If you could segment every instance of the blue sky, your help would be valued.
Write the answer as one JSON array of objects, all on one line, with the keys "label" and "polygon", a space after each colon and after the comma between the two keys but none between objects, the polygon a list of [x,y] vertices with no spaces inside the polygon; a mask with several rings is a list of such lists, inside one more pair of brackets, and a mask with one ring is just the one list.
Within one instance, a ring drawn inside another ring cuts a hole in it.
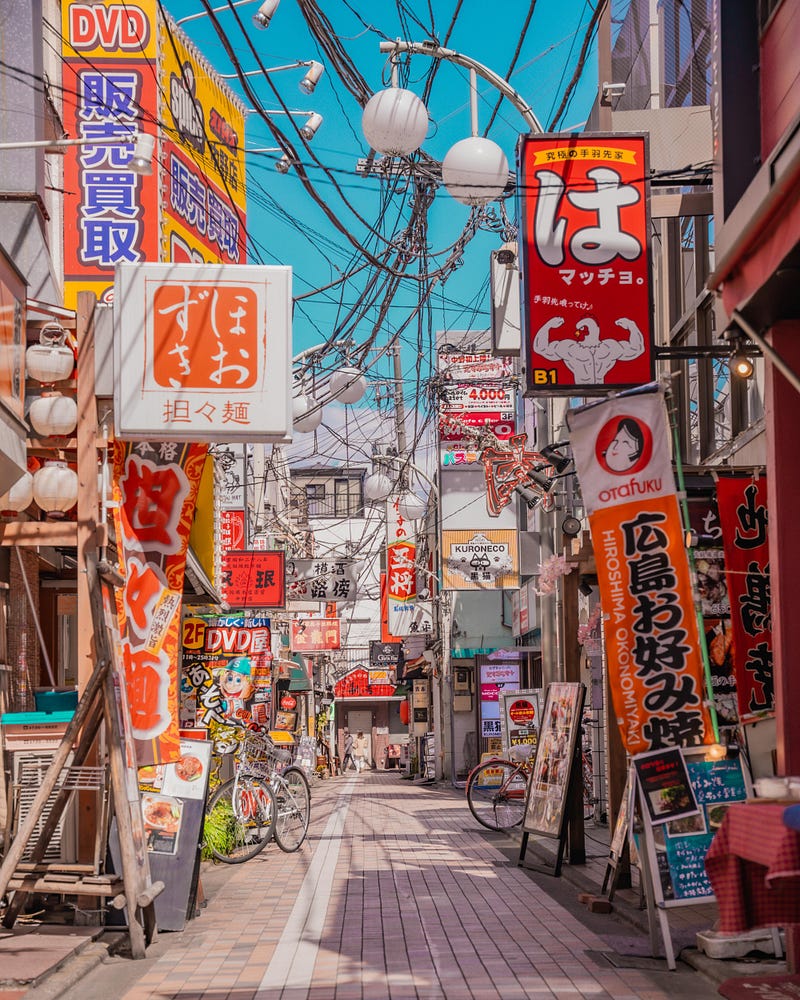
[{"label": "blue sky", "polygon": [[[380,40],[400,37],[418,42],[430,37],[477,60],[505,78],[519,45],[510,81],[547,128],[575,69],[594,4],[583,0],[538,0],[523,36],[531,4],[526,0],[507,0],[493,5],[477,0],[369,0],[326,0],[309,8],[310,0],[282,0],[267,30],[257,31],[250,22],[259,0],[215,15],[244,71],[258,68],[257,54],[264,66],[275,67],[300,59],[318,59],[327,68],[314,94],[305,97],[298,89],[302,69],[249,78],[263,106],[317,111],[325,117],[308,153],[281,115],[275,119],[292,139],[307,171],[308,186],[304,186],[295,170],[280,175],[274,165],[280,154],[248,155],[248,228],[251,238],[251,260],[267,264],[289,264],[293,267],[295,303],[293,353],[327,340],[339,329],[361,345],[372,336],[377,349],[399,330],[407,407],[420,409],[436,329],[485,329],[489,324],[488,253],[500,245],[502,221],[497,203],[479,232],[465,244],[458,266],[434,291],[426,307],[415,313],[421,281],[402,278],[384,315],[380,311],[390,292],[386,275],[378,275],[370,297],[368,283],[376,270],[365,263],[362,246],[376,255],[406,227],[408,215],[403,181],[391,196],[385,182],[356,174],[356,161],[369,151],[360,128],[361,108],[305,20],[302,9],[321,8],[336,38],[342,66],[356,87],[376,91],[389,84],[387,57],[379,51]],[[431,123],[423,151],[440,162],[452,144],[470,134],[468,72],[450,63],[436,67],[427,102]],[[409,270],[415,274],[436,269],[448,259],[469,218],[469,210],[439,188],[427,213],[427,228],[414,243],[428,252],[423,261],[413,260]],[[370,368],[370,390],[363,406],[348,415],[374,440],[374,408],[388,415],[385,401],[391,369],[385,356]],[[594,98],[597,74],[593,44],[578,86],[558,128],[580,128]],[[207,16],[182,26],[218,73],[235,71]],[[504,99],[489,129],[489,136],[503,148],[513,171],[516,137],[526,128],[520,114]],[[403,65],[404,84],[421,96],[434,68],[434,60],[418,54]],[[487,127],[499,96],[495,89],[479,80],[479,129]],[[248,148],[276,145],[266,126],[252,115],[245,135]],[[175,19],[204,10],[202,0],[161,0]],[[313,435],[306,435],[301,451],[313,452]],[[313,193],[326,204],[334,222],[315,201]],[[513,222],[514,204],[511,198],[504,204]]]}]

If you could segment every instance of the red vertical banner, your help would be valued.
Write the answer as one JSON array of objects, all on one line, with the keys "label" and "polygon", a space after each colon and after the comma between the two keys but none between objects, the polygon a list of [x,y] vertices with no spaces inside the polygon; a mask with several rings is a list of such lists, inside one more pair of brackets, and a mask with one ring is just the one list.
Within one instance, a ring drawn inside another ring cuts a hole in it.
[{"label": "red vertical banner", "polygon": [[207,450],[206,445],[138,442],[127,444],[117,441],[114,453],[114,494],[117,505],[115,517],[125,584],[117,596],[121,644],[138,766],[171,762],[179,758],[179,683],[180,620],[186,553],[196,499]]},{"label": "red vertical banner", "polygon": [[733,658],[736,681],[739,715],[742,722],[753,721],[774,710],[773,655],[771,625],[770,567],[769,563],[767,486],[766,477],[720,477],[717,484],[718,511],[722,530],[733,637]]},{"label": "red vertical banner", "polygon": [[691,746],[714,742],[690,572],[670,456],[666,410],[661,390],[630,397],[618,397],[568,413],[571,442],[596,556],[611,693],[623,743],[631,755],[670,746]]}]

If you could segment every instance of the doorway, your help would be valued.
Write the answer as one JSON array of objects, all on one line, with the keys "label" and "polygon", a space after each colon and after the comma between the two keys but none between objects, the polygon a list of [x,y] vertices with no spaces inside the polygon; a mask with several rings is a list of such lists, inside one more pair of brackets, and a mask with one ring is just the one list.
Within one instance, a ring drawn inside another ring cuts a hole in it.
[{"label": "doorway", "polygon": [[358,732],[362,732],[367,739],[367,761],[372,765],[372,710],[361,710],[349,709],[347,715],[347,725],[351,734],[355,737]]}]

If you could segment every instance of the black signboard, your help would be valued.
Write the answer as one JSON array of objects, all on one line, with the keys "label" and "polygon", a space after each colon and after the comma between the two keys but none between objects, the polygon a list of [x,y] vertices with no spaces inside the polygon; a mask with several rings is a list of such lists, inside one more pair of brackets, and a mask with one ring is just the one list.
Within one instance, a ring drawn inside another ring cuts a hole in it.
[{"label": "black signboard", "polygon": [[402,662],[402,644],[399,642],[394,642],[388,643],[376,641],[370,641],[369,648],[369,661],[372,668],[395,668]]},{"label": "black signboard", "polygon": [[643,798],[652,824],[659,824],[695,814],[699,811],[682,753],[680,748],[673,747],[648,752],[634,757],[633,761],[637,774]]}]

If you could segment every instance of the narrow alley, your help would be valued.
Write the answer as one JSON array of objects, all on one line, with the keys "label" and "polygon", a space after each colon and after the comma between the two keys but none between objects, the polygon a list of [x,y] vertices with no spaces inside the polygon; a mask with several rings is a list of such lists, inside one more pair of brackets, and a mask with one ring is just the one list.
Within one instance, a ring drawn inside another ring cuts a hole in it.
[{"label": "narrow alley", "polygon": [[[238,867],[204,865],[202,879],[209,902],[181,934],[161,934],[143,962],[112,957],[59,996],[69,1000],[171,998],[183,1000],[300,1000],[307,997],[322,1000],[433,1000],[610,997],[621,1000],[717,996],[709,980],[679,961],[677,972],[667,972],[665,963],[643,962],[655,969],[616,968],[604,957],[622,937],[634,934],[614,915],[591,914],[575,903],[577,890],[567,882],[517,868],[518,841],[480,828],[469,812],[463,792],[446,786],[426,787],[383,773],[365,773],[315,784],[309,841],[294,855],[285,855],[272,845],[260,856]],[[57,980],[27,996],[55,996]]]}]

